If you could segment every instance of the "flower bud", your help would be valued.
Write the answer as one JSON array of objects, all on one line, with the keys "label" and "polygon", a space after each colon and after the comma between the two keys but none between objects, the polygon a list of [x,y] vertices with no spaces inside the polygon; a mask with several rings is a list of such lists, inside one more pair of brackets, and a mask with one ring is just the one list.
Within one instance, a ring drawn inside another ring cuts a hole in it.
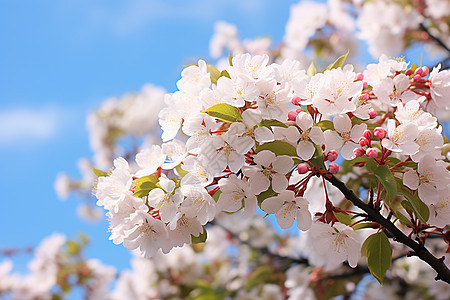
[{"label": "flower bud", "polygon": [[361,95],[361,100],[366,101],[368,101],[370,99],[370,95],[367,93],[365,93]]},{"label": "flower bud", "polygon": [[361,147],[368,146],[370,143],[368,139],[364,137],[361,137],[358,141],[358,143]]},{"label": "flower bud", "polygon": [[301,98],[297,96],[296,96],[292,98],[291,101],[294,105],[299,105],[299,104],[301,100]]},{"label": "flower bud", "polygon": [[334,174],[335,172],[336,174],[339,170],[339,165],[335,163],[334,164],[333,162],[329,164],[329,171]]},{"label": "flower bud", "polygon": [[370,148],[366,150],[366,155],[371,158],[377,158],[378,154],[378,149],[374,148]]},{"label": "flower bud", "polygon": [[421,75],[416,74],[415,76],[414,74],[413,81],[420,81],[421,79]]},{"label": "flower bud", "polygon": [[428,75],[429,73],[429,68],[427,66],[423,66],[425,67],[422,67],[422,77],[424,77]]},{"label": "flower bud", "polygon": [[299,108],[295,110],[298,114],[299,113],[303,111],[303,109],[301,108]]},{"label": "flower bud", "polygon": [[417,75],[422,76],[423,72],[422,68],[418,68],[416,69],[414,74]]},{"label": "flower bud", "polygon": [[306,165],[308,164],[302,163],[298,165],[297,166],[297,170],[299,174],[304,174],[308,172],[309,170],[308,166]]},{"label": "flower bud", "polygon": [[374,130],[374,135],[381,140],[381,139],[385,138],[386,134],[387,134],[387,130],[381,127],[376,127]]},{"label": "flower bud", "polygon": [[295,121],[298,114],[297,112],[293,110],[294,111],[289,111],[288,114],[288,120],[293,121]]},{"label": "flower bud", "polygon": [[377,112],[372,108],[370,108],[368,113],[370,118],[370,119],[374,119],[377,115]]},{"label": "flower bud", "polygon": [[353,151],[354,155],[358,157],[363,156],[365,154],[365,150],[361,148],[355,148]]},{"label": "flower bud", "polygon": [[358,73],[356,76],[356,80],[358,81],[362,81],[364,77],[362,73]]},{"label": "flower bud", "polygon": [[372,137],[372,134],[370,130],[365,130],[363,134],[364,137],[369,141],[371,141]]},{"label": "flower bud", "polygon": [[367,89],[368,87],[368,83],[367,82],[363,82],[363,90]]},{"label": "flower bud", "polygon": [[327,156],[327,160],[329,160],[331,162],[336,160],[338,156],[338,152],[336,150],[332,150],[328,152],[326,158]]},{"label": "flower bud", "polygon": [[410,76],[412,74],[412,70],[411,69],[407,69],[409,70],[406,70],[405,74],[406,76]]}]

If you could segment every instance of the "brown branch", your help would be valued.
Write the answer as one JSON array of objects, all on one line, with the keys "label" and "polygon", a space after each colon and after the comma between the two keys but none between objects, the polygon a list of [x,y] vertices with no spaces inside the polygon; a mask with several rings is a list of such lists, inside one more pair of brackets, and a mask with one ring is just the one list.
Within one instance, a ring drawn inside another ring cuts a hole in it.
[{"label": "brown branch", "polygon": [[439,259],[434,256],[425,248],[423,244],[419,243],[408,237],[390,221],[385,218],[376,210],[361,200],[354,194],[352,190],[348,189],[344,182],[343,182],[330,173],[324,176],[328,181],[340,190],[349,201],[366,212],[371,220],[378,223],[389,231],[394,236],[394,240],[407,246],[414,251],[409,254],[417,256],[431,266],[437,273],[436,280],[442,280],[449,284],[450,284],[450,271],[444,263],[444,257]]}]

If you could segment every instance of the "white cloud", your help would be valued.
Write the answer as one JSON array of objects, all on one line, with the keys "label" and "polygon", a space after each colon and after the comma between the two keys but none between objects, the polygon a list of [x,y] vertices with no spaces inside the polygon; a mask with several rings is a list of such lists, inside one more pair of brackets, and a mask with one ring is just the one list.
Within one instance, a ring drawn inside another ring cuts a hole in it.
[{"label": "white cloud", "polygon": [[61,125],[63,119],[62,110],[56,107],[51,107],[35,109],[24,107],[12,107],[10,108],[0,110],[0,144],[20,144],[31,141],[43,141],[52,139],[56,134]]},{"label": "white cloud", "polygon": [[[185,20],[190,20],[197,23],[212,22],[225,17],[237,15],[242,17],[248,22],[260,22],[270,15],[268,0],[193,0],[189,1],[147,0],[128,0],[106,5],[90,1],[78,7],[88,22],[88,27],[91,31],[94,28],[109,31],[116,35],[123,36],[136,32],[151,24],[156,25],[157,22],[163,20],[172,20],[176,21]],[[74,8],[71,4],[65,8]]]}]

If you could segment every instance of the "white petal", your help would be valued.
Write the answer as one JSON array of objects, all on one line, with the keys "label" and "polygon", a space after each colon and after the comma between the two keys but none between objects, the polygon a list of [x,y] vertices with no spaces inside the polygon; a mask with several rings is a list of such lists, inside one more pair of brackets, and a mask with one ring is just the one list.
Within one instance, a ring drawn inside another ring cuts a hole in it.
[{"label": "white petal", "polygon": [[280,173],[286,174],[291,169],[293,165],[293,159],[287,156],[278,156],[273,163],[273,170]]},{"label": "white petal", "polygon": [[272,214],[273,214],[280,210],[284,202],[284,200],[283,200],[276,196],[277,197],[271,197],[264,200],[261,205],[261,209],[267,213]]},{"label": "white petal", "polygon": [[325,145],[326,147],[325,152],[327,152],[331,150],[337,150],[341,148],[343,144],[343,140],[340,137],[336,131],[328,130],[324,132]]},{"label": "white petal", "polygon": [[314,146],[311,142],[307,141],[300,141],[300,142],[297,146],[297,153],[301,159],[302,158],[304,160],[310,160],[313,155],[315,151],[315,147]]},{"label": "white petal", "polygon": [[279,193],[285,190],[288,186],[288,181],[285,175],[281,173],[277,173],[272,175],[272,188],[275,192]]},{"label": "white petal", "polygon": [[256,174],[249,178],[249,182],[253,192],[257,195],[264,191],[265,191],[269,188],[270,184],[270,180],[260,172],[256,173]]},{"label": "white petal", "polygon": [[312,224],[312,219],[310,211],[308,209],[301,208],[297,210],[297,225],[300,230],[305,231],[310,229]]},{"label": "white petal", "polygon": [[297,209],[296,205],[291,202],[288,202],[277,212],[275,214],[277,221],[277,222],[282,229],[286,229],[291,227],[293,224],[295,220],[296,213],[298,208]]},{"label": "white petal", "polygon": [[262,126],[264,127],[259,127],[254,130],[255,138],[259,143],[264,143],[269,142],[274,140],[274,135],[270,129],[266,127]]},{"label": "white petal", "polygon": [[254,162],[260,165],[267,167],[276,159],[276,155],[272,152],[268,150],[264,150],[260,152],[254,157]]},{"label": "white petal", "polygon": [[313,126],[310,131],[309,135],[308,135],[309,137],[315,144],[320,145],[324,144],[325,142],[325,140],[323,132],[318,126]]},{"label": "white petal", "polygon": [[296,124],[304,131],[312,127],[313,123],[313,119],[312,118],[309,114],[304,112],[301,112],[297,115],[296,120]]},{"label": "white petal", "polygon": [[406,171],[403,176],[403,184],[409,188],[413,190],[416,190],[418,187],[419,183],[419,179],[418,175],[415,171],[410,169],[411,170]]},{"label": "white petal", "polygon": [[350,118],[345,114],[341,114],[334,117],[333,122],[335,130],[340,133],[346,133],[351,131],[352,126]]}]

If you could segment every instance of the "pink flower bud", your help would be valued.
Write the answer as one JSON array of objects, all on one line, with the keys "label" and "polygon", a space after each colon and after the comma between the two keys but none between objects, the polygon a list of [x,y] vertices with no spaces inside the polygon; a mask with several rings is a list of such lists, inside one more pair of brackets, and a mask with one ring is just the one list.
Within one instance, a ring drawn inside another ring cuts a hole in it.
[{"label": "pink flower bud", "polygon": [[332,150],[328,152],[326,158],[327,156],[327,159],[331,162],[336,160],[338,156],[338,152],[336,150]]},{"label": "pink flower bud", "polygon": [[336,174],[339,170],[339,165],[335,163],[334,164],[333,162],[329,164],[329,171],[334,174],[335,172]]},{"label": "pink flower bud", "polygon": [[371,158],[377,158],[378,154],[378,149],[374,148],[370,148],[366,150],[366,155]]},{"label": "pink flower bud", "polygon": [[422,68],[417,68],[415,71],[415,75],[420,75],[421,77],[423,72]]},{"label": "pink flower bud", "polygon": [[358,73],[356,76],[356,80],[358,81],[362,81],[364,77],[362,73]]},{"label": "pink flower bud", "polygon": [[368,113],[370,118],[370,119],[374,119],[377,115],[377,112],[372,108],[370,108]]},{"label": "pink flower bud", "polygon": [[363,156],[365,154],[365,150],[361,148],[355,148],[353,151],[354,155],[358,157]]},{"label": "pink flower bud", "polygon": [[295,121],[298,114],[296,111],[289,111],[288,114],[288,120],[293,121]]},{"label": "pink flower bud", "polygon": [[302,101],[300,97],[296,96],[292,98],[291,101],[294,105],[299,105],[300,101]]},{"label": "pink flower bud", "polygon": [[427,66],[423,66],[425,67],[422,67],[422,77],[424,77],[428,75],[429,73],[429,68]]},{"label": "pink flower bud", "polygon": [[308,166],[306,165],[308,164],[302,163],[298,165],[297,166],[297,170],[299,174],[304,174],[308,172],[309,170]]},{"label": "pink flower bud", "polygon": [[361,100],[366,101],[368,101],[370,99],[370,95],[367,93],[361,95]]},{"label": "pink flower bud", "polygon": [[367,89],[368,87],[368,83],[367,82],[363,82],[363,90]]},{"label": "pink flower bud", "polygon": [[381,139],[385,138],[386,134],[387,134],[387,130],[381,127],[376,127],[374,130],[374,135],[381,140]]},{"label": "pink flower bud", "polygon": [[412,74],[412,70],[411,69],[407,69],[409,70],[406,70],[405,74],[406,76],[410,76]]},{"label": "pink flower bud", "polygon": [[371,141],[372,137],[372,134],[370,130],[365,130],[363,134],[364,137],[369,141]]},{"label": "pink flower bud", "polygon": [[361,137],[358,141],[358,142],[361,147],[368,146],[370,143],[368,139],[364,137]]},{"label": "pink flower bud", "polygon": [[421,79],[421,75],[416,74],[415,76],[414,74],[413,81],[420,81]]}]

